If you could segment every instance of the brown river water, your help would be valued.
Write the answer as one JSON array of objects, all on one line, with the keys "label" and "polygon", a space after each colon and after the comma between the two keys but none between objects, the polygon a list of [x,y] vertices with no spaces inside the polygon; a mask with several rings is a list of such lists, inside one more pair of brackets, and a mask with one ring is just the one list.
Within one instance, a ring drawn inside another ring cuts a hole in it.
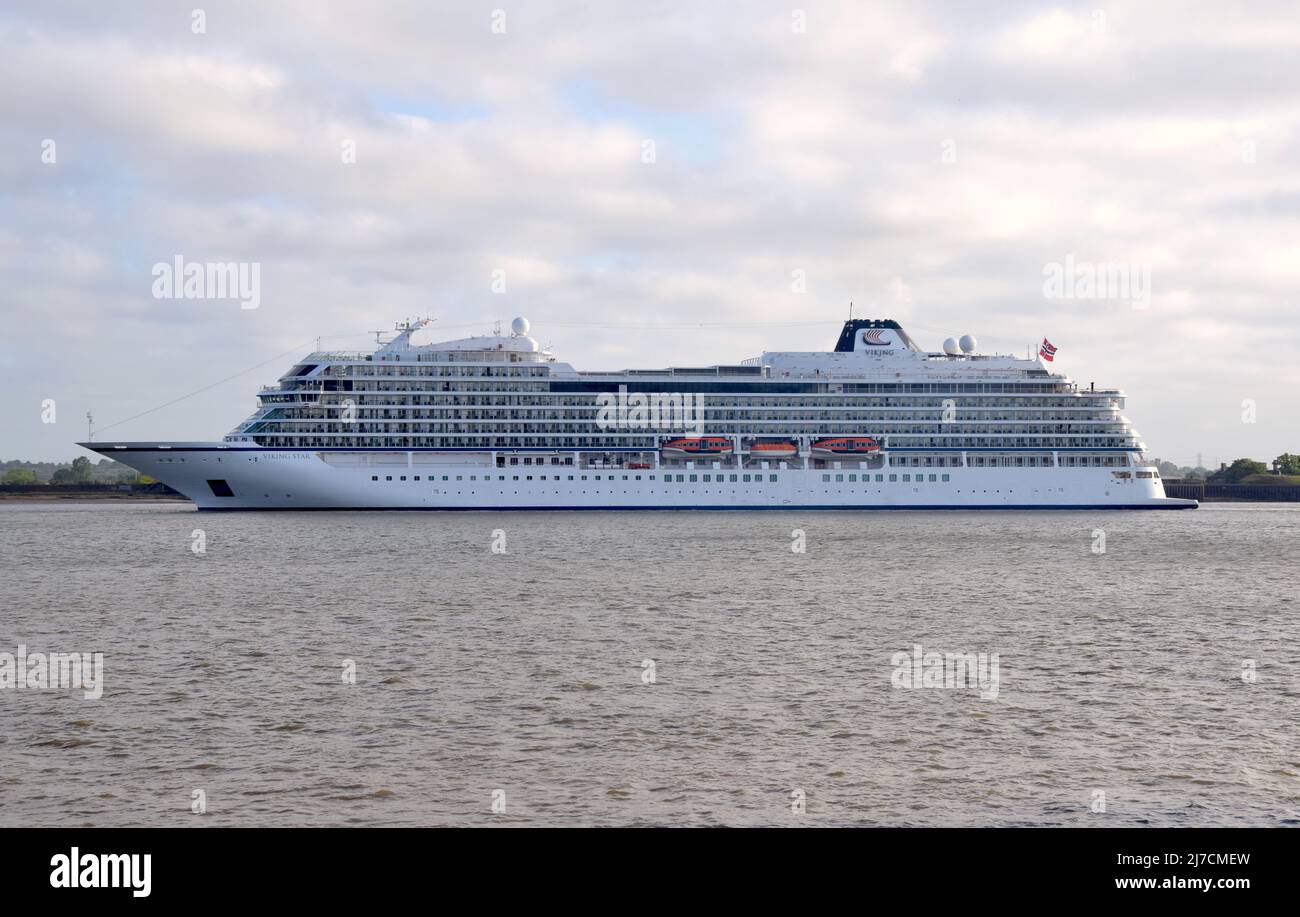
[{"label": "brown river water", "polygon": [[[0,503],[0,654],[102,652],[102,696],[61,685],[0,686],[0,825],[1300,825],[1300,505],[1216,505],[1180,512],[197,513],[186,503]],[[982,678],[949,666],[946,653],[979,661]]]}]

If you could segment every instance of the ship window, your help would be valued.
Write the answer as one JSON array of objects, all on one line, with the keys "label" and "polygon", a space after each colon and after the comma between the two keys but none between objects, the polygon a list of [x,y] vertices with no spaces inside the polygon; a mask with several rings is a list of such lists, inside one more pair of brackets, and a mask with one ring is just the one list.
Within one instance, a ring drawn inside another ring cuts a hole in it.
[{"label": "ship window", "polygon": [[[676,474],[676,481],[680,483],[685,481],[684,480],[684,476],[682,474],[678,474],[677,476]],[[691,480],[694,480],[693,476]]]},{"label": "ship window", "polygon": [[414,481],[419,481],[421,480],[421,476],[417,475],[415,476],[414,477]]},{"label": "ship window", "polygon": [[571,481],[574,480],[574,476],[573,475],[569,475],[568,474],[567,479]]},{"label": "ship window", "polygon": [[[513,477],[512,475],[512,480],[516,481],[520,480],[518,475],[514,475]],[[445,476],[444,479],[445,481]]]},{"label": "ship window", "polygon": [[889,477],[889,481],[892,482],[896,482],[898,479],[897,474],[890,474]]},{"label": "ship window", "polygon": [[736,482],[738,478],[739,477],[735,474],[731,474],[730,476],[729,474],[729,481],[732,482]]},{"label": "ship window", "polygon": [[207,480],[207,484],[215,497],[233,497],[234,495],[227,481],[223,479],[216,479],[214,480]]},{"label": "ship window", "polygon": [[378,481],[378,479],[379,479],[377,475],[372,475],[372,481]]},{"label": "ship window", "polygon": [[936,482],[936,475],[934,474],[930,474],[929,477],[929,481],[932,482]]},{"label": "ship window", "polygon": [[448,476],[447,475],[443,475],[442,478],[443,481],[447,481],[448,480]]},{"label": "ship window", "polygon": [[777,480],[777,475],[773,474],[769,475],[769,481],[772,482],[776,482]]},{"label": "ship window", "polygon": [[830,480],[830,475],[828,474],[823,474],[822,477],[822,481],[825,482],[829,482]]},{"label": "ship window", "polygon": [[910,482],[911,478],[911,474],[903,474],[902,479],[905,482]]},{"label": "ship window", "polygon": [[943,474],[942,477],[942,481],[947,482],[951,479],[949,474]]},{"label": "ship window", "polygon": [[[703,475],[703,481],[707,483],[707,482],[711,482],[712,479],[710,474],[707,474]],[[694,480],[694,478],[691,479]]]},{"label": "ship window", "polygon": [[462,476],[458,475],[457,477],[456,475],[456,481],[462,481]]},{"label": "ship window", "polygon": [[847,479],[851,482],[856,482],[857,480],[857,475],[855,474],[850,474]]},{"label": "ship window", "polygon": [[403,476],[405,475],[399,477],[401,481],[405,481],[407,480],[407,476]]},{"label": "ship window", "polygon": [[883,482],[883,478],[884,478],[883,474],[876,474],[875,477],[875,481],[878,482]]},{"label": "ship window", "polygon": [[533,476],[529,475],[527,477],[526,475],[526,480],[530,481],[533,480]]},{"label": "ship window", "polygon": [[689,481],[692,482],[696,482],[698,478],[698,476],[694,474],[690,474],[692,475],[689,475]]},{"label": "ship window", "polygon": [[836,474],[835,477],[836,482],[844,482],[844,474]]},{"label": "ship window", "polygon": [[742,481],[747,483],[751,482],[751,474],[744,474],[742,477]]},{"label": "ship window", "polygon": [[385,475],[385,480],[388,481],[392,481],[392,476],[390,475],[386,476]]}]

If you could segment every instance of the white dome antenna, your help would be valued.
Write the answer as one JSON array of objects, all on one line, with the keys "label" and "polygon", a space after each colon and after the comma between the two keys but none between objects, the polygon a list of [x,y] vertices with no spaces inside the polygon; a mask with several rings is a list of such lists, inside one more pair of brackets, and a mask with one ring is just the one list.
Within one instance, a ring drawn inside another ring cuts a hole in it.
[{"label": "white dome antenna", "polygon": [[512,334],[516,336],[522,336],[527,335],[530,329],[530,322],[524,317],[520,316],[515,318],[512,322],[511,326]]},{"label": "white dome antenna", "polygon": [[960,353],[957,340],[953,337],[949,337],[944,340],[942,346],[944,353],[950,356],[956,356]]},{"label": "white dome antenna", "polygon": [[975,337],[969,334],[965,334],[960,339],[959,344],[963,353],[967,354],[971,354],[975,352],[977,346],[977,342]]}]

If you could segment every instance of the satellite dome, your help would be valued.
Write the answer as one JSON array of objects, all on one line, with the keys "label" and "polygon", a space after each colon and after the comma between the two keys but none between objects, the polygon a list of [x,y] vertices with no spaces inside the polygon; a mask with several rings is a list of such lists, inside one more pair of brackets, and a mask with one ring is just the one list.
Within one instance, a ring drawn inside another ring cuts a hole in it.
[{"label": "satellite dome", "polygon": [[949,337],[944,340],[942,346],[944,351],[947,355],[954,356],[959,355],[959,349],[957,340],[953,337]]},{"label": "satellite dome", "polygon": [[530,324],[526,317],[517,317],[512,321],[511,328],[513,334],[521,336],[527,334],[530,328]]},{"label": "satellite dome", "polygon": [[975,352],[977,344],[975,337],[967,333],[960,338],[960,348],[964,353],[969,354]]}]

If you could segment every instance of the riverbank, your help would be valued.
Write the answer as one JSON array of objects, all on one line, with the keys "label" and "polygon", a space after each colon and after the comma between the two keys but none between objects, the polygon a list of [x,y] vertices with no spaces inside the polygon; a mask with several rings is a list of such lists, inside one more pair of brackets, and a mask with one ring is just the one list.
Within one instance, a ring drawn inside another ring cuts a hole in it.
[{"label": "riverbank", "polygon": [[59,485],[43,484],[0,485],[0,501],[21,501],[25,502],[52,501],[118,500],[123,501],[176,501],[189,502],[185,496],[164,485],[155,483],[142,485],[83,484]]},{"label": "riverbank", "polygon": [[1287,484],[1257,483],[1224,484],[1172,479],[1167,479],[1163,482],[1167,497],[1195,499],[1204,503],[1217,502],[1300,502],[1300,486]]},{"label": "riverbank", "polygon": [[[124,489],[120,486],[34,485],[0,485],[0,501],[47,502],[99,500],[189,502],[188,498],[162,485],[132,486]],[[1300,486],[1272,485],[1183,483],[1175,481],[1165,481],[1166,495],[1173,498],[1195,499],[1203,503],[1229,502],[1248,503],[1282,502],[1287,503],[1300,502]]]}]

